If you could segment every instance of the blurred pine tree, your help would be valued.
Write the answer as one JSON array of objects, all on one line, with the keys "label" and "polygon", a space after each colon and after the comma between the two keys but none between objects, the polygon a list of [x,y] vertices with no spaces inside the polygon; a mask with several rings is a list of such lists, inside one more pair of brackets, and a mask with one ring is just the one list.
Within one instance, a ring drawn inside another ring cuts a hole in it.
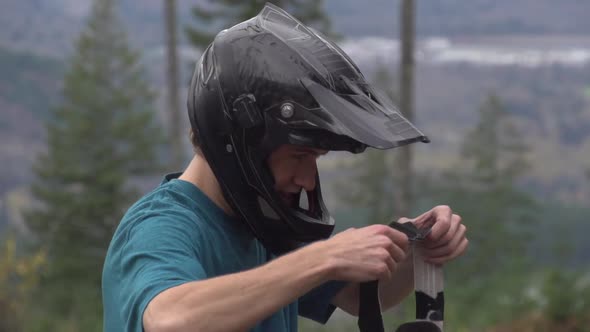
[{"label": "blurred pine tree", "polygon": [[44,328],[59,330],[52,322],[56,319],[65,321],[67,326],[80,331],[100,331],[101,311],[101,279],[102,265],[111,236],[125,210],[138,194],[129,181],[134,177],[151,173],[158,169],[157,160],[162,131],[156,125],[154,107],[154,94],[149,87],[138,60],[138,54],[129,48],[121,23],[117,19],[114,0],[96,0],[86,28],[77,41],[76,52],[71,59],[64,81],[62,102],[53,112],[47,125],[47,151],[39,156],[34,166],[36,178],[31,190],[39,204],[26,214],[26,219],[40,244],[48,249],[48,269],[42,280],[38,303],[47,315]]},{"label": "blurred pine tree", "polygon": [[480,108],[478,124],[464,137],[461,149],[461,157],[453,168],[448,170],[434,185],[439,201],[450,205],[454,211],[462,216],[464,224],[468,227],[469,251],[453,264],[449,272],[449,284],[454,285],[447,293],[454,303],[449,309],[450,320],[462,321],[463,326],[488,324],[498,320],[516,316],[527,309],[528,301],[525,295],[529,281],[525,275],[530,262],[526,249],[531,242],[537,204],[531,196],[518,188],[519,179],[531,168],[526,159],[527,145],[514,124],[516,120],[506,111],[498,96],[490,95]]}]

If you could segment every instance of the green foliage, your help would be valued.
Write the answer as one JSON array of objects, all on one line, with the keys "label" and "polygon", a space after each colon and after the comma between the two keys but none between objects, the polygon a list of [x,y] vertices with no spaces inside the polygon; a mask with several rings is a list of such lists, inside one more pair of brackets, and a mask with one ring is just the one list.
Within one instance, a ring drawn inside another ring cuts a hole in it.
[{"label": "green foliage", "polygon": [[479,120],[475,127],[465,136],[461,149],[461,157],[456,165],[444,174],[444,179],[434,184],[439,201],[449,204],[455,212],[461,215],[468,230],[470,245],[468,253],[452,264],[452,272],[449,276],[449,283],[457,285],[448,296],[458,303],[453,306],[457,316],[453,319],[461,319],[464,326],[484,326],[500,319],[505,319],[524,311],[528,304],[524,297],[524,291],[527,287],[527,280],[524,276],[530,263],[530,259],[522,254],[530,243],[530,231],[536,215],[536,204],[532,197],[516,187],[519,179],[529,167],[526,158],[527,147],[519,133],[512,125],[511,118],[502,105],[498,97],[491,95],[479,109]]},{"label": "green foliage", "polygon": [[551,269],[528,272],[527,276],[529,280],[528,292],[531,305],[526,312],[520,312],[518,316],[513,315],[505,316],[503,322],[487,330],[491,332],[534,332],[538,331],[565,332],[576,332],[587,331],[590,323],[590,306],[588,299],[590,292],[590,286],[587,276],[588,271],[571,271]]},{"label": "green foliage", "polygon": [[[372,149],[368,149],[361,155],[357,157],[349,164],[345,166],[352,174],[346,182],[336,183],[335,186],[338,197],[343,203],[350,207],[360,209],[364,212],[359,216],[363,224],[368,225],[376,223],[387,223],[393,217],[392,198],[391,188],[393,181],[392,173],[389,167],[391,162],[389,156],[386,152]],[[356,227],[361,226],[357,219]]]},{"label": "green foliage", "polygon": [[117,19],[113,0],[96,0],[87,28],[78,39],[76,53],[71,60],[64,82],[63,101],[53,112],[51,119],[47,124],[48,151],[40,155],[34,166],[36,181],[31,188],[40,205],[26,214],[26,219],[39,242],[47,246],[50,264],[43,277],[41,290],[38,296],[40,305],[45,305],[47,317],[39,319],[39,325],[53,326],[50,330],[65,330],[52,325],[56,317],[85,331],[98,330],[101,315],[100,292],[102,265],[111,236],[126,208],[137,195],[129,180],[136,176],[153,173],[158,168],[156,159],[161,138],[160,131],[155,124],[154,95],[146,83],[137,54],[129,49],[120,23]]},{"label": "green foliage", "polygon": [[496,187],[512,186],[513,182],[526,171],[528,164],[524,156],[528,149],[517,130],[511,123],[511,118],[501,103],[498,97],[491,94],[479,110],[479,121],[475,128],[467,135],[462,146],[462,154],[470,164],[471,172],[470,176],[472,184]]},{"label": "green foliage", "polygon": [[10,331],[14,332],[23,330],[23,322],[26,318],[26,307],[31,301],[30,296],[38,285],[39,281],[39,274],[46,265],[46,255],[43,249],[32,254],[26,255],[20,252],[17,247],[17,242],[14,236],[9,236],[1,242],[0,251],[0,332]]},{"label": "green foliage", "polygon": [[585,266],[590,258],[590,244],[587,240],[587,235],[590,230],[590,225],[587,221],[587,217],[590,213],[590,207],[583,205],[577,205],[560,203],[548,201],[544,201],[542,208],[539,212],[540,217],[539,222],[535,224],[535,231],[534,236],[529,243],[529,251],[534,258],[536,264],[563,269],[575,269],[581,266]]},{"label": "green foliage", "polygon": [[286,10],[304,23],[309,24],[317,28],[324,33],[330,34],[330,22],[323,9],[323,0],[279,0],[271,1],[251,0],[247,1],[231,0],[222,0],[214,2],[208,2],[204,4],[198,4],[193,7],[192,12],[198,27],[187,27],[185,31],[192,44],[198,47],[204,48],[212,41],[218,30],[229,27],[253,17],[257,15],[267,2],[272,3]]},{"label": "green foliage", "polygon": [[548,271],[544,279],[541,289],[544,302],[544,308],[543,313],[546,319],[554,323],[562,324],[575,317],[580,317],[584,319],[581,326],[588,326],[590,323],[590,285],[587,279],[585,280],[584,275],[574,271],[556,270],[557,269]]},{"label": "green foliage", "polygon": [[445,310],[446,326],[453,331],[459,330],[482,331],[484,327],[492,326],[500,322],[512,321],[529,312],[530,308],[535,307],[534,299],[530,297],[528,293],[536,276],[534,273],[513,271],[500,267],[497,272],[493,272],[486,276],[463,274],[460,269],[455,268],[455,262],[446,271],[446,282],[445,293],[446,305]]},{"label": "green foliage", "polygon": [[[526,157],[527,146],[513,126],[510,118],[497,97],[491,95],[479,110],[479,121],[475,128],[467,134],[462,145],[462,157],[454,168],[446,172],[444,181],[439,184],[440,200],[448,202],[464,219],[469,228],[470,254],[460,260],[467,273],[483,276],[500,268],[506,268],[508,264],[517,262],[512,259],[514,252],[522,252],[534,215],[535,203],[532,197],[517,188],[516,183],[528,168]],[[522,265],[522,261],[518,260],[518,265]]]}]

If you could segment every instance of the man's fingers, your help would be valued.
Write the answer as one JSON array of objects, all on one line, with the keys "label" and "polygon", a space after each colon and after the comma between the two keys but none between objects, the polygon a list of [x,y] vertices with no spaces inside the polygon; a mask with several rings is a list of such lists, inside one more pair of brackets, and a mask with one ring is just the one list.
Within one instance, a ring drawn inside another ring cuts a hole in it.
[{"label": "man's fingers", "polygon": [[438,242],[444,235],[448,233],[452,223],[453,214],[451,209],[447,206],[443,205],[444,206],[438,206],[433,209],[433,213],[432,218],[435,218],[432,227],[431,231],[428,237],[432,242]]},{"label": "man's fingers", "polygon": [[469,243],[468,239],[464,238],[463,238],[461,242],[454,251],[450,254],[446,256],[431,258],[433,257],[426,258],[425,260],[430,263],[439,265],[447,262],[463,254],[467,249]]},{"label": "man's fingers", "polygon": [[379,247],[384,248],[393,259],[397,262],[403,261],[406,257],[406,253],[409,249],[409,241],[406,235],[401,232],[392,229],[388,227],[390,229],[385,231],[379,235],[380,239],[375,242]]},{"label": "man's fingers", "polygon": [[406,234],[402,232],[392,228],[387,225],[383,225],[374,225],[376,231],[380,234],[387,236],[390,240],[392,242],[399,247],[405,252],[409,249],[409,240]]},{"label": "man's fingers", "polygon": [[464,225],[460,224],[457,231],[452,235],[453,237],[447,242],[431,248],[426,247],[425,253],[426,252],[428,257],[435,258],[440,257],[444,257],[452,253],[459,245],[465,237],[466,232],[466,228]]},{"label": "man's fingers", "polygon": [[390,279],[395,271],[397,265],[395,260],[391,257],[389,257],[386,261],[386,262],[388,269],[388,273],[384,275],[382,275],[380,279]]},{"label": "man's fingers", "polygon": [[445,245],[450,242],[454,239],[455,235],[462,224],[461,223],[461,217],[455,214],[453,214],[450,219],[450,222],[447,223],[448,227],[446,233],[443,234],[435,239],[434,237],[430,237],[428,242],[425,243],[425,247],[430,248],[441,247],[439,246]]},{"label": "man's fingers", "polygon": [[[447,263],[446,262],[459,256],[467,249],[468,241],[465,236],[466,232],[466,228],[461,222],[461,217],[453,212],[449,206],[443,205],[439,205],[412,220],[416,227],[423,229],[431,227],[430,232],[422,245],[423,252],[427,261],[437,264]],[[400,218],[400,220],[407,220],[407,218]]]},{"label": "man's fingers", "polygon": [[386,249],[387,249],[390,255],[396,262],[399,262],[404,261],[407,255],[405,250],[399,247],[399,246],[392,242],[390,242],[390,246],[389,244]]},{"label": "man's fingers", "polygon": [[422,229],[431,228],[428,238],[435,241],[448,232],[448,228],[450,227],[450,222],[452,215],[452,211],[450,207],[446,205],[439,205],[426,212],[419,216],[413,219],[404,218],[400,218],[400,221],[405,220],[412,221],[417,228]]}]

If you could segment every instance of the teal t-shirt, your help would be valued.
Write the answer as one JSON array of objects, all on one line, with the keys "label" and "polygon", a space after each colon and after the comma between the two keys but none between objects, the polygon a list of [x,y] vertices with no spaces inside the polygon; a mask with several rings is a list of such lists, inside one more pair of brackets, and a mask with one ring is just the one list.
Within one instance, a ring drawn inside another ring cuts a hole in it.
[{"label": "teal t-shirt", "polygon": [[[270,261],[270,254],[248,231],[240,220],[228,216],[193,184],[177,179],[179,174],[167,175],[160,186],[134,204],[127,212],[117,229],[110,244],[103,269],[102,285],[105,332],[139,332],[143,330],[142,317],[147,304],[158,294],[166,289],[186,283],[250,269]],[[297,331],[297,314],[325,323],[335,308],[329,301],[344,284],[336,282],[330,282],[313,290],[295,302],[283,308],[256,326],[252,331]]]}]

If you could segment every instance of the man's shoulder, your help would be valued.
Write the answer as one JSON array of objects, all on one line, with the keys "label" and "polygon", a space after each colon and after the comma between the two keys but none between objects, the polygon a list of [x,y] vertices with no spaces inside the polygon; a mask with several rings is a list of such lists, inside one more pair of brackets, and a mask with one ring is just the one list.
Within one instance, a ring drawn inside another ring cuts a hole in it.
[{"label": "man's shoulder", "polygon": [[156,210],[168,210],[190,214],[211,208],[212,202],[197,186],[189,182],[172,176],[176,176],[179,174],[170,174],[165,177],[163,182],[136,202],[129,210],[133,212]]},{"label": "man's shoulder", "polygon": [[160,185],[142,197],[130,207],[126,216],[137,214],[148,214],[154,212],[160,214],[168,212],[172,212],[176,214],[181,213],[192,214],[196,209],[197,211],[200,204],[197,198],[183,190],[182,186],[178,186],[173,182],[168,182]]},{"label": "man's shoulder", "polygon": [[152,232],[171,231],[176,230],[184,232],[192,233],[204,227],[209,223],[207,214],[202,212],[204,209],[197,200],[170,183],[166,183],[159,186],[139,199],[129,208],[122,218],[115,235],[125,235],[125,237],[140,229],[144,232]]}]

